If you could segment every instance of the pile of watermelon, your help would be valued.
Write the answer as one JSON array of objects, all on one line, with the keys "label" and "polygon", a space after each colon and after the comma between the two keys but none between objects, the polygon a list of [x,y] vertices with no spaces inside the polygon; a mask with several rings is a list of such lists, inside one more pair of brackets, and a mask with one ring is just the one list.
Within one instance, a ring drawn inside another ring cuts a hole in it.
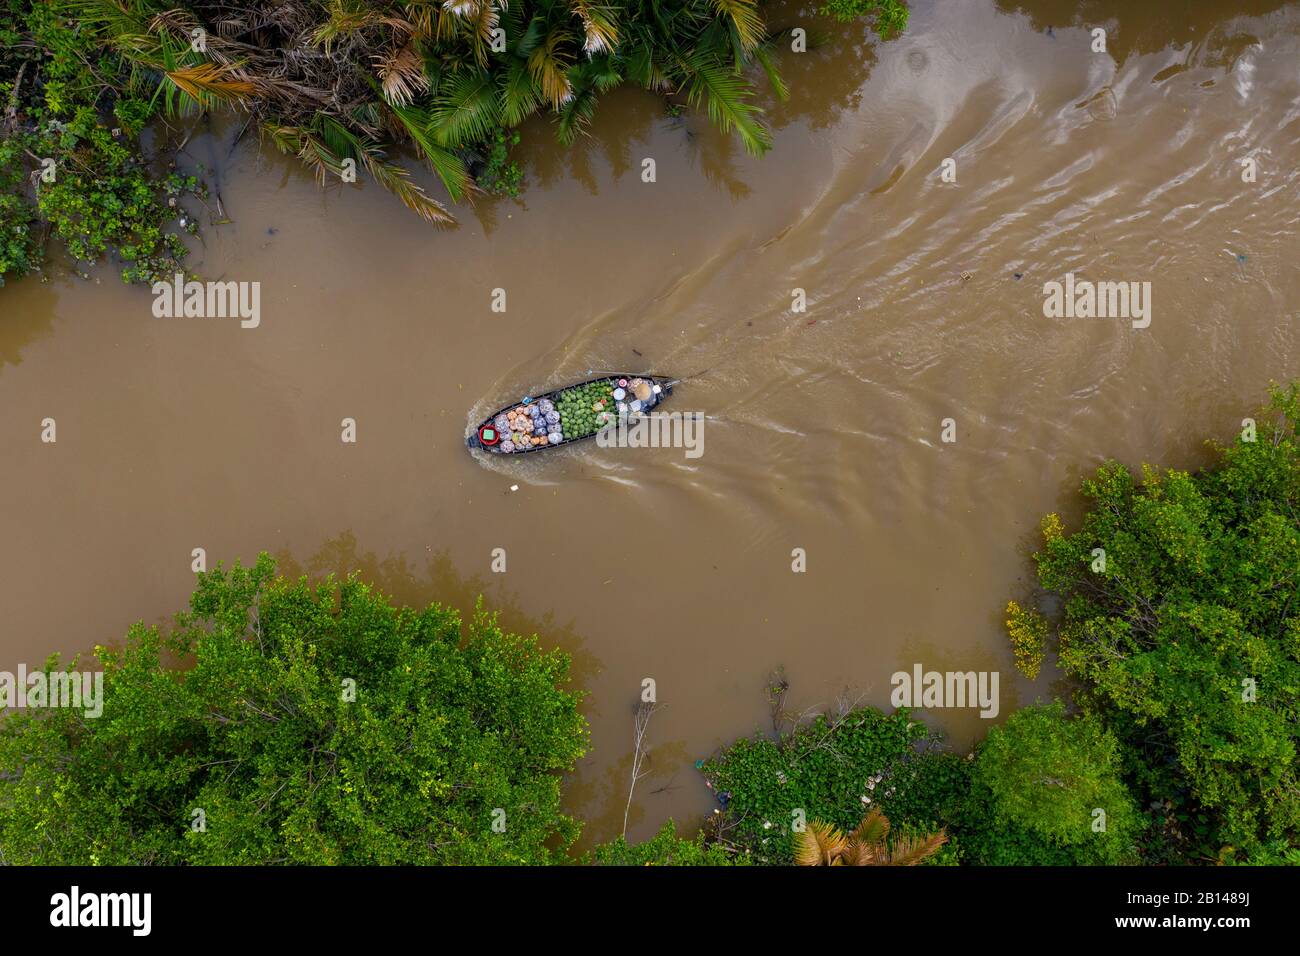
[{"label": "pile of watermelon", "polygon": [[580,438],[592,434],[616,420],[617,412],[613,395],[615,383],[610,380],[576,386],[559,393],[554,399],[555,407],[560,415],[562,431],[565,439]]}]

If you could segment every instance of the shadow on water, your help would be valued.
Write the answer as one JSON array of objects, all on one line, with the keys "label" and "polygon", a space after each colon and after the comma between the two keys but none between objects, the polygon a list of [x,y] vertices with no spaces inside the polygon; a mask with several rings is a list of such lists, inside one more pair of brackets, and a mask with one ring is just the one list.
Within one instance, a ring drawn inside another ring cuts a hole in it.
[{"label": "shadow on water", "polygon": [[654,155],[652,149],[681,148],[709,184],[737,199],[750,195],[752,189],[740,176],[737,165],[742,153],[736,138],[709,128],[707,115],[703,111],[683,110],[680,116],[670,115],[666,98],[640,89],[622,88],[604,96],[590,129],[567,148],[555,142],[552,122],[539,117],[526,122],[514,159],[526,170],[526,188],[551,188],[573,179],[588,195],[597,196],[601,180],[622,181],[626,176],[639,176],[643,157]]},{"label": "shadow on water", "polygon": [[[691,164],[709,184],[738,200],[753,195],[753,187],[742,178],[739,168],[745,157],[737,136],[722,134],[711,127],[705,107],[685,108],[680,95],[668,97],[626,86],[603,96],[590,129],[567,148],[555,142],[554,125],[548,118],[534,117],[522,127],[522,140],[513,157],[527,172],[527,187],[549,188],[573,179],[590,195],[598,195],[600,181],[607,176],[617,183],[628,175],[639,175],[641,155],[652,145],[676,144],[686,150]],[[830,128],[845,111],[856,111],[861,103],[862,89],[877,59],[878,40],[866,18],[843,24],[816,14],[817,3],[777,3],[767,15],[768,28],[779,36],[772,57],[791,94],[787,100],[778,98],[762,70],[756,67],[748,75],[757,92],[753,102],[764,110],[763,120],[776,131],[800,121],[815,130]],[[490,199],[476,207],[476,213],[488,231],[495,223],[496,200]],[[807,32],[808,49],[797,53],[792,50],[789,30],[798,26]],[[679,115],[673,115],[670,106],[683,106]]]},{"label": "shadow on water", "polygon": [[[958,753],[966,753],[985,736],[989,727],[1000,724],[1023,704],[1019,675],[1011,664],[1010,645],[999,646],[991,641],[984,645],[956,648],[944,645],[941,638],[936,640],[914,634],[905,638],[899,649],[897,672],[913,674],[915,664],[920,664],[923,672],[999,674],[999,692],[996,696],[997,713],[990,717],[981,716],[980,709],[971,702],[965,707],[948,709],[938,712],[914,705],[914,714],[933,729],[942,726],[945,743]],[[1001,609],[996,609],[987,623],[994,632],[1001,626]],[[887,713],[892,711],[887,695],[881,706]],[[888,696],[893,690],[892,683],[883,690]],[[998,604],[995,597],[989,604]]]},{"label": "shadow on water", "polygon": [[0,295],[6,297],[0,329],[0,372],[8,365],[18,365],[22,360],[22,351],[52,331],[56,293],[50,285],[41,283],[38,276],[31,276],[4,288],[0,288]]},{"label": "shadow on water", "polygon": [[[905,42],[905,35],[895,40],[881,41],[874,32],[867,17],[844,23],[816,14],[821,1],[811,3],[777,3],[767,15],[769,30],[782,35],[773,56],[790,93],[788,100],[780,101],[760,73],[756,82],[761,94],[759,101],[765,110],[767,120],[776,131],[802,120],[813,130],[829,129],[846,113],[859,110],[867,79],[876,64],[881,43]],[[796,27],[805,29],[808,40],[807,52],[793,53],[788,31]]]},{"label": "shadow on water", "polygon": [[1239,0],[1227,6],[1221,0],[1183,0],[1177,3],[1134,3],[1129,0],[1035,0],[1031,2],[996,0],[997,7],[1001,12],[1026,16],[1035,32],[1053,34],[1061,28],[1106,28],[1107,51],[1121,65],[1128,56],[1159,52],[1171,46],[1206,43],[1210,48],[1200,53],[1207,57],[1204,65],[1219,65],[1232,61],[1255,38],[1226,33],[1211,40],[1211,35],[1230,28],[1232,19],[1266,15],[1287,5],[1286,0]]},{"label": "shadow on water", "polygon": [[[492,588],[481,575],[461,575],[445,551],[432,553],[421,570],[403,555],[391,555],[381,559],[374,552],[362,551],[352,531],[345,531],[327,540],[304,562],[299,562],[289,550],[281,550],[274,555],[278,573],[291,578],[305,576],[311,581],[318,581],[331,574],[340,580],[357,571],[365,582],[376,587],[395,603],[421,608],[434,602],[459,609],[463,621],[470,617],[480,596],[488,610],[495,613],[503,630],[526,636],[537,636],[542,648],[559,648],[571,657],[570,680],[577,689],[586,688],[601,669],[601,662],[588,650],[584,639],[577,634],[571,623],[559,624],[550,612],[538,617],[526,614],[515,599],[500,587]],[[591,716],[588,704],[584,709]]]},{"label": "shadow on water", "polygon": [[[355,572],[394,602],[420,608],[434,602],[459,609],[464,620],[472,613],[480,594],[505,631],[538,638],[543,648],[560,648],[571,657],[570,682],[574,689],[585,691],[602,669],[601,661],[590,651],[571,623],[559,625],[550,612],[538,618],[523,612],[516,599],[499,588],[492,588],[482,575],[461,575],[446,552],[434,552],[421,569],[403,555],[380,556],[361,549],[354,533],[348,530],[324,542],[311,556],[300,562],[288,549],[276,553],[277,572],[291,579],[304,576],[315,583],[330,575],[341,578]],[[635,704],[628,704],[628,752],[593,777],[581,772],[565,775],[563,803],[566,812],[582,820],[587,834],[621,833],[633,758],[631,743]],[[645,819],[656,795],[668,794],[682,786],[691,770],[685,741],[656,742],[653,723],[650,729],[650,745],[628,819],[630,828]],[[587,695],[580,708],[589,720],[604,716]],[[584,838],[578,849],[588,849],[592,843]]]},{"label": "shadow on water", "polygon": [[[634,756],[633,733],[636,706],[630,702],[626,712],[627,740],[626,752],[613,763],[606,761],[598,773],[579,773],[566,776],[563,803],[566,812],[581,819],[584,825],[583,834],[575,848],[579,853],[608,838],[612,839],[622,832],[624,815],[627,811],[627,829],[630,834],[648,815],[648,810],[653,810],[652,819],[663,820],[667,815],[656,804],[682,788],[702,786],[684,740],[660,741],[655,738],[656,725],[652,719],[648,732],[648,743],[629,810],[628,805]],[[678,834],[694,833],[694,827],[681,825],[689,822],[697,826],[700,821],[679,821]]]}]

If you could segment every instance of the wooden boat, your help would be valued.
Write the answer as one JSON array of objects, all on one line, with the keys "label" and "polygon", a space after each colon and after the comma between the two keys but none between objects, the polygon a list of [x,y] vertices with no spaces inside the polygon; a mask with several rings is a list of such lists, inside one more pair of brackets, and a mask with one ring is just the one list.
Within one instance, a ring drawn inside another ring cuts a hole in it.
[{"label": "wooden boat", "polygon": [[[467,447],[493,454],[530,454],[567,445],[593,437],[600,429],[616,422],[619,416],[647,413],[669,397],[677,381],[665,377],[630,373],[621,373],[603,376],[550,391],[538,396],[527,396],[517,402],[502,408],[481,422],[467,438]],[[555,412],[558,422],[547,422],[548,412]],[[539,435],[543,436],[543,443],[533,442]],[[527,419],[523,427],[515,424],[523,421]]]}]

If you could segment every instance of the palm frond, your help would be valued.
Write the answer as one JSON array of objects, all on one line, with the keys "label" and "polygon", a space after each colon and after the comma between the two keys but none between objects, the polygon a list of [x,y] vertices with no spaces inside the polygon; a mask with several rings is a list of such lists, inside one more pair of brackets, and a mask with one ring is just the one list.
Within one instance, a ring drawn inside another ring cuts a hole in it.
[{"label": "palm frond", "polygon": [[673,85],[667,74],[657,60],[655,54],[655,48],[652,43],[644,42],[633,47],[629,53],[621,57],[627,78],[646,89],[658,92],[667,92]]},{"label": "palm frond", "polygon": [[547,32],[545,19],[540,16],[534,16],[528,23],[526,28],[519,36],[514,48],[514,53],[518,56],[529,57],[542,41]]},{"label": "palm frond", "polygon": [[266,136],[272,143],[278,151],[286,155],[296,155],[302,149],[304,132],[300,127],[266,122],[259,127],[260,134]]},{"label": "palm frond", "polygon": [[880,851],[879,847],[858,842],[850,839],[846,843],[840,859],[843,865],[850,866],[869,866],[877,864]]},{"label": "palm frond", "polygon": [[422,59],[417,52],[413,36],[403,45],[386,53],[372,55],[376,63],[381,86],[386,100],[403,105],[411,104],[416,98],[429,90],[430,84],[428,78],[424,75]]},{"label": "palm frond", "polygon": [[564,48],[570,38],[564,31],[552,29],[531,53],[528,59],[529,70],[541,88],[544,96],[549,100],[553,108],[558,109],[574,94],[567,73],[573,59]]},{"label": "palm frond", "polygon": [[497,26],[499,22],[498,8],[492,0],[480,0],[477,7],[468,17],[472,27],[471,42],[472,50],[476,61],[480,67],[487,65],[492,32]]},{"label": "palm frond", "polygon": [[426,194],[421,186],[411,181],[408,170],[386,160],[381,149],[375,144],[366,142],[333,119],[325,118],[317,122],[315,129],[277,124],[262,124],[261,131],[280,152],[296,156],[315,173],[318,182],[325,184],[328,175],[342,176],[345,158],[359,160],[378,184],[393,194],[409,208],[427,221],[438,224],[455,224],[455,219],[443,205]]},{"label": "palm frond", "polygon": [[789,99],[789,89],[779,71],[772,52],[768,47],[761,45],[753,50],[753,56],[763,69],[774,92],[780,100],[785,101]]},{"label": "palm frond", "polygon": [[158,53],[158,36],[149,28],[154,10],[140,10],[121,0],[67,0],[66,7],[71,17],[81,26],[83,33],[96,36],[128,58],[143,57],[155,60]]},{"label": "palm frond", "polygon": [[269,138],[274,146],[282,153],[295,156],[312,171],[320,184],[325,184],[328,173],[341,176],[343,170],[343,158],[330,148],[317,133],[304,127],[270,123],[261,125],[261,132]]},{"label": "palm frond", "polygon": [[805,866],[833,865],[843,850],[845,843],[845,838],[842,832],[832,824],[816,821],[808,821],[803,830],[795,834],[794,845],[795,863]]},{"label": "palm frond", "polygon": [[427,195],[421,187],[410,180],[408,171],[402,167],[385,161],[369,154],[363,154],[368,170],[375,181],[397,197],[403,204],[429,222],[442,225],[454,224],[456,220],[443,205]]},{"label": "palm frond", "polygon": [[724,18],[734,30],[741,47],[746,52],[751,51],[762,42],[766,29],[757,7],[757,0],[712,0],[714,8],[720,17]]},{"label": "palm frond", "polygon": [[406,18],[412,25],[415,35],[421,38],[430,38],[434,35],[436,28],[436,20],[439,13],[436,0],[416,0],[416,2],[407,2],[403,4],[403,12]]},{"label": "palm frond", "polygon": [[501,120],[504,125],[510,127],[517,126],[540,107],[542,100],[542,95],[537,83],[528,70],[525,62],[513,58],[504,71],[500,85]]},{"label": "palm frond", "polygon": [[697,107],[703,101],[712,122],[725,133],[735,130],[741,138],[747,151],[754,155],[761,155],[772,147],[771,132],[758,118],[762,110],[748,101],[753,91],[746,81],[707,53],[693,51],[678,60],[687,76],[686,93],[691,107]]},{"label": "palm frond", "polygon": [[610,56],[593,57],[582,69],[584,85],[593,86],[599,93],[606,93],[614,89],[623,82],[623,78],[616,65],[614,58]]},{"label": "palm frond", "polygon": [[332,116],[321,114],[316,117],[310,131],[316,135],[332,155],[340,160],[349,158],[359,160],[367,145],[360,135]]},{"label": "palm frond", "polygon": [[908,866],[917,865],[936,853],[947,841],[946,832],[942,831],[926,835],[904,836],[895,840],[894,844],[882,858],[883,865],[895,865]]},{"label": "palm frond", "polygon": [[361,0],[329,0],[327,7],[329,16],[312,32],[311,39],[313,44],[324,47],[328,51],[332,48],[333,42],[340,37],[372,27],[384,25],[395,28],[408,35],[416,30],[415,26],[405,19],[392,16]]},{"label": "palm frond", "polygon": [[860,822],[856,828],[849,834],[849,838],[863,844],[881,844],[887,839],[890,829],[890,822],[879,808],[873,808]]},{"label": "palm frond", "polygon": [[[178,100],[170,96],[165,97],[169,111],[189,112],[211,108],[215,104],[245,106],[258,92],[257,84],[249,80],[238,78],[235,68],[209,63],[204,63],[165,71],[163,75],[184,97]],[[181,104],[180,110],[175,110],[177,102]]]},{"label": "palm frond", "polygon": [[485,141],[500,121],[500,107],[497,97],[497,91],[490,73],[484,70],[460,72],[444,80],[439,93],[430,110],[428,128],[438,144],[452,148]]},{"label": "palm frond", "polygon": [[405,133],[415,145],[418,152],[439,177],[452,199],[458,202],[468,193],[474,191],[474,184],[464,163],[456,154],[440,145],[430,130],[432,120],[428,111],[413,107],[406,107],[390,102],[389,107]]},{"label": "palm frond", "polygon": [[489,0],[444,0],[442,7],[446,12],[465,20],[474,20],[478,17],[483,6],[489,5]]},{"label": "palm frond", "polygon": [[558,111],[558,120],[557,139],[565,146],[572,145],[579,133],[584,131],[594,117],[598,99],[596,91],[590,87],[586,87],[572,96]]},{"label": "palm frond", "polygon": [[613,8],[589,2],[589,0],[569,0],[570,6],[582,22],[584,33],[583,51],[591,54],[612,52],[617,45],[619,34],[615,11]]}]

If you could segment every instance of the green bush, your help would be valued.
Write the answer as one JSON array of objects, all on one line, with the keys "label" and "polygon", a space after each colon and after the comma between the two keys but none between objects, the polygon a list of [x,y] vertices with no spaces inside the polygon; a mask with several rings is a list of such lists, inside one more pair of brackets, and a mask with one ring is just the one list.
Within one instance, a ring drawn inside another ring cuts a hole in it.
[{"label": "green bush", "polygon": [[[7,46],[0,54],[0,109],[12,103],[15,112],[0,130],[0,283],[38,269],[43,255],[37,238],[43,223],[74,259],[90,266],[108,257],[120,262],[124,281],[149,283],[180,271],[188,249],[172,228],[186,213],[177,200],[199,190],[194,178],[154,175],[140,152],[137,136],[154,113],[151,101],[130,94],[139,76],[111,50],[98,44],[67,4],[0,0],[0,38]],[[50,160],[53,182],[40,175]],[[194,233],[196,223],[187,218],[181,228]]]},{"label": "green bush", "polygon": [[1060,666],[1083,685],[1076,697],[1085,711],[1101,718],[1123,743],[1126,777],[1143,805],[1154,809],[1147,859],[1160,862],[1218,858],[1229,848],[1247,853],[1300,842],[1300,604],[1295,601],[1300,554],[1300,440],[1300,385],[1272,389],[1270,403],[1231,447],[1218,447],[1214,465],[1194,474],[1144,468],[1140,482],[1122,464],[1107,463],[1082,488],[1091,505],[1076,534],[1050,533],[1036,558],[1040,584],[1060,597],[1064,609],[1058,631]]},{"label": "green bush", "polygon": [[168,635],[136,624],[120,650],[96,649],[105,674],[102,716],[87,719],[80,710],[15,711],[0,720],[0,852],[9,864],[541,864],[564,859],[580,827],[560,812],[560,772],[572,769],[588,738],[576,695],[563,689],[569,662],[561,651],[541,652],[535,641],[503,633],[480,609],[463,635],[457,612],[435,605],[423,610],[395,607],[356,578],[315,587],[274,577],[272,561],[263,554],[254,568],[202,574],[190,608]]},{"label": "green bush", "polygon": [[486,146],[486,158],[483,166],[476,176],[477,183],[485,191],[489,193],[514,197],[518,196],[522,188],[523,172],[517,163],[510,160],[510,150],[520,142],[520,135],[517,129],[508,129],[497,127]]},{"label": "green bush", "polygon": [[874,16],[874,29],[883,40],[896,36],[906,28],[911,13],[903,0],[828,0],[818,9],[822,15],[831,16],[844,23],[865,16]]},{"label": "green bush", "polygon": [[861,708],[835,720],[822,714],[779,741],[764,737],[744,738],[702,765],[702,771],[726,807],[725,818],[717,828],[735,845],[750,850],[759,862],[792,863],[791,833],[796,821],[821,820],[847,831],[856,826],[867,809],[878,805],[901,833],[909,829],[928,830],[945,823],[945,814],[954,807],[965,776],[951,755],[918,752],[918,745],[933,744],[938,739],[902,709],[889,716],[873,708]]},{"label": "green bush", "polygon": [[21,143],[15,139],[0,139],[0,287],[4,284],[7,276],[11,279],[20,277],[39,268],[41,259],[38,240],[38,227],[34,211],[25,194],[24,160]]},{"label": "green bush", "polygon": [[160,180],[153,178],[133,150],[102,123],[92,109],[82,106],[67,124],[49,120],[28,140],[33,152],[42,151],[55,159],[56,182],[37,186],[39,212],[75,259],[93,264],[110,253],[123,260],[123,281],[150,283],[183,271],[182,261],[188,252],[180,236],[165,227],[182,217],[183,209],[174,201],[183,194],[198,191],[195,178],[173,175]]},{"label": "green bush", "polygon": [[624,837],[620,837],[610,843],[599,846],[592,853],[589,862],[599,866],[718,866],[749,865],[751,861],[745,854],[730,853],[718,844],[707,845],[701,833],[690,839],[678,836],[673,821],[669,820],[651,840],[630,846]]},{"label": "green bush", "polygon": [[[967,809],[966,822],[973,832],[985,831],[984,839],[967,841],[969,848],[993,846],[993,853],[971,862],[1112,864],[1136,861],[1136,839],[1143,822],[1120,776],[1119,743],[1095,716],[1068,718],[1060,702],[1051,705],[1025,708],[1012,715],[1002,727],[992,729],[976,753],[971,779],[973,799]],[[988,831],[999,837],[1004,830],[1009,838],[1004,846],[988,838]]]}]

